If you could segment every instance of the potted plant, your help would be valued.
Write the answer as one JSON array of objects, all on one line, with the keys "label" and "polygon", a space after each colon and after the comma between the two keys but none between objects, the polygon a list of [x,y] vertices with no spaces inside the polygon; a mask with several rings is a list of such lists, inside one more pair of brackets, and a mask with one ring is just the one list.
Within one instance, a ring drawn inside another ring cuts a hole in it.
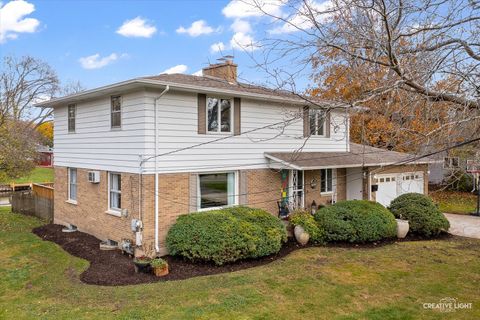
[{"label": "potted plant", "polygon": [[151,266],[155,275],[155,276],[159,277],[167,275],[169,273],[168,264],[164,259],[160,258],[156,258],[151,261]]},{"label": "potted plant", "polygon": [[139,257],[135,257],[133,260],[133,261],[135,268],[135,272],[138,273],[149,273],[149,272],[151,268],[151,263],[152,259],[146,256],[141,256]]},{"label": "potted plant", "polygon": [[404,220],[402,215],[400,215],[398,219],[395,219],[397,224],[397,237],[401,239],[401,238],[405,238],[409,230],[409,222],[408,220]]}]

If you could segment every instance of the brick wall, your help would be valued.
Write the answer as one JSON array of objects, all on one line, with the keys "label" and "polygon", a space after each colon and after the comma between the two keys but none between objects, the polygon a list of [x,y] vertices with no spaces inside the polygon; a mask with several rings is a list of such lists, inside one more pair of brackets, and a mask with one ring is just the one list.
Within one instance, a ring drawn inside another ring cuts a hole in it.
[{"label": "brick wall", "polygon": [[[77,168],[77,204],[67,202],[68,196],[68,188],[67,167],[54,167],[55,177],[54,210],[54,223],[66,225],[71,224],[76,225],[80,231],[91,234],[102,240],[111,239],[119,242],[123,239],[129,239],[134,241],[134,233],[131,232],[130,226],[130,222],[133,217],[138,217],[139,212],[138,179],[138,175],[122,173],[121,185],[122,193],[122,208],[128,209],[128,217],[120,217],[107,213],[108,207],[108,177],[106,171],[100,171],[100,183],[96,184],[88,182],[87,169]],[[142,179],[149,180],[148,176]]]},{"label": "brick wall", "polygon": [[[332,198],[332,194],[321,194],[320,190],[321,186],[321,175],[320,170],[309,170],[305,172],[305,188],[304,186],[305,194],[305,208],[310,209],[313,201],[315,201],[317,205],[331,203]],[[336,169],[336,181],[337,182],[333,181],[334,186],[333,187],[337,189],[337,201],[346,200],[346,169],[342,168],[340,169]],[[315,188],[312,188],[311,183],[314,179],[316,183]]]},{"label": "brick wall", "polygon": [[277,201],[281,201],[281,174],[277,170],[263,169],[257,170],[246,170],[246,182],[247,186],[244,190],[247,195],[246,198],[246,205],[257,208],[263,209],[271,213],[276,216],[278,215],[278,208]]}]

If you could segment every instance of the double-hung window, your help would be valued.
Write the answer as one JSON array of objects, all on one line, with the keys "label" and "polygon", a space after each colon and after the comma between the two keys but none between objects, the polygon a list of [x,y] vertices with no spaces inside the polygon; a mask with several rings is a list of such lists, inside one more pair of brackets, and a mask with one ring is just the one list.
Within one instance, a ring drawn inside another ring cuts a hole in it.
[{"label": "double-hung window", "polygon": [[71,133],[75,132],[76,120],[76,106],[75,104],[72,104],[68,105],[68,132]]},{"label": "double-hung window", "polygon": [[68,200],[74,202],[78,201],[77,200],[77,169],[75,168],[68,168]]},{"label": "double-hung window", "polygon": [[121,96],[112,96],[111,99],[111,128],[121,128]]},{"label": "double-hung window", "polygon": [[309,118],[310,134],[316,136],[326,136],[326,115],[324,110],[320,109],[310,108],[309,111]]},{"label": "double-hung window", "polygon": [[109,210],[116,211],[120,211],[121,209],[121,174],[117,173],[109,173]]},{"label": "double-hung window", "polygon": [[331,169],[321,169],[321,193],[325,193],[332,192],[333,190],[333,170]]},{"label": "double-hung window", "polygon": [[236,172],[226,172],[224,173],[217,173],[199,174],[198,181],[198,209],[205,209],[229,206],[236,204]]},{"label": "double-hung window", "polygon": [[231,133],[233,125],[232,124],[233,113],[232,110],[232,99],[225,99],[209,97],[208,96],[206,105],[207,111],[207,129],[209,133]]}]

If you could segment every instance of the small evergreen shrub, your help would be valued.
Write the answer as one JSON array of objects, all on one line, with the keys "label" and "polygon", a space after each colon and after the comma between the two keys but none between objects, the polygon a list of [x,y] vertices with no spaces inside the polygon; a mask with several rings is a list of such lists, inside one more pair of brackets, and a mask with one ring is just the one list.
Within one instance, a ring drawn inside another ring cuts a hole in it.
[{"label": "small evergreen shrub", "polygon": [[289,216],[289,222],[294,226],[300,225],[310,236],[310,241],[316,243],[324,243],[325,239],[325,233],[323,229],[319,227],[314,218],[310,213],[303,211],[297,211]]},{"label": "small evergreen shrub", "polygon": [[409,220],[410,232],[429,237],[437,235],[443,230],[446,231],[450,226],[448,221],[445,217],[439,210],[433,201],[428,197],[422,194],[416,193],[409,193],[401,195],[392,201],[389,208],[395,216],[395,217],[407,220]]},{"label": "small evergreen shrub", "polygon": [[327,241],[345,241],[355,243],[367,242],[380,240],[386,238],[394,237],[396,234],[396,222],[393,214],[380,204],[364,200],[352,200],[350,201],[342,201],[326,207],[319,210],[315,213],[314,217],[320,228],[325,229],[325,237]]},{"label": "small evergreen shrub", "polygon": [[212,261],[218,265],[248,258],[256,258],[276,253],[281,249],[282,243],[287,242],[287,235],[285,227],[281,221],[264,210],[245,207],[233,207],[224,209],[200,212],[179,216],[176,222],[170,229],[167,235],[167,247],[171,255],[179,255],[193,261]]}]

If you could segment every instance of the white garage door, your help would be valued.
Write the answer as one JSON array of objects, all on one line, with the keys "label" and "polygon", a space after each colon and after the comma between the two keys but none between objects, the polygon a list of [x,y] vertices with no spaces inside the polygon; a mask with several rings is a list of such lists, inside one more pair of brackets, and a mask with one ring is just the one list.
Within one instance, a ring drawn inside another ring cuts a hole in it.
[{"label": "white garage door", "polygon": [[389,205],[391,201],[397,197],[397,174],[393,174],[391,175],[380,175],[374,180],[378,185],[378,189],[376,193],[376,201],[383,205],[385,207]]},{"label": "white garage door", "polygon": [[406,173],[383,175],[377,175],[375,179],[375,183],[378,184],[378,190],[376,193],[376,201],[385,206],[385,207],[389,206],[392,200],[401,195],[407,193],[424,193],[424,181],[423,172],[410,172]]}]

